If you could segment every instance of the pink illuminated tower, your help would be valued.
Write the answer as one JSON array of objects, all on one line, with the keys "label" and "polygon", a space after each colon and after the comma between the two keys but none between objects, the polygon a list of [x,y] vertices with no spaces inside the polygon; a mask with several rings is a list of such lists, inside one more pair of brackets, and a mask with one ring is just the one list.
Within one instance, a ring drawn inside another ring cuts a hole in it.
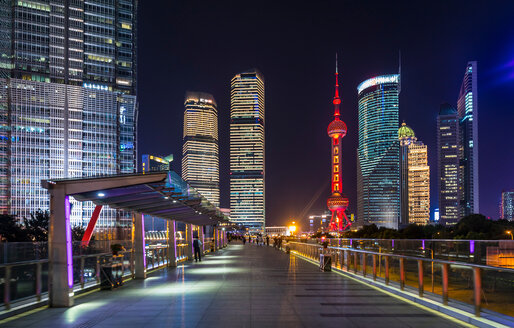
[{"label": "pink illuminated tower", "polygon": [[327,132],[331,140],[331,166],[332,172],[331,189],[332,195],[328,198],[327,203],[328,208],[332,213],[331,221],[329,226],[331,231],[342,231],[346,229],[351,225],[351,221],[346,216],[345,211],[348,206],[349,202],[342,192],[342,145],[341,147],[342,138],[347,134],[347,128],[345,123],[340,118],[340,108],[341,100],[339,96],[338,74],[337,61],[337,53],[336,56],[336,69],[335,76],[336,80],[335,87],[335,95],[333,100],[334,108],[334,120],[329,124]]}]

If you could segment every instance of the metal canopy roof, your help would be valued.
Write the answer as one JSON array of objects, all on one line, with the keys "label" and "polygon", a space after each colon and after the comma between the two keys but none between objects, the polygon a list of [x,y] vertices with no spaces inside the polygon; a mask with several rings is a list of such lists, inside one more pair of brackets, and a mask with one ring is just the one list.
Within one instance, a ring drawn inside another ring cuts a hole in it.
[{"label": "metal canopy roof", "polygon": [[91,201],[97,205],[104,205],[117,209],[133,212],[137,212],[160,218],[180,221],[197,225],[211,225],[223,222],[228,222],[228,218],[217,208],[191,187],[173,171],[160,171],[135,174],[124,174],[82,178],[42,180],[42,188],[49,189],[64,187],[67,195],[73,196],[77,201]]}]

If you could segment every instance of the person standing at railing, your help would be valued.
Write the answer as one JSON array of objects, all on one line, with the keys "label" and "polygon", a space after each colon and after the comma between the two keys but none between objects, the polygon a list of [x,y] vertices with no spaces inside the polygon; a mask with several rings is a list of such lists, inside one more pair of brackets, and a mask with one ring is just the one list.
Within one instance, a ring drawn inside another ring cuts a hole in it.
[{"label": "person standing at railing", "polygon": [[196,235],[193,242],[194,254],[195,262],[197,262],[199,260],[201,263],[201,247],[202,243],[198,238]]}]

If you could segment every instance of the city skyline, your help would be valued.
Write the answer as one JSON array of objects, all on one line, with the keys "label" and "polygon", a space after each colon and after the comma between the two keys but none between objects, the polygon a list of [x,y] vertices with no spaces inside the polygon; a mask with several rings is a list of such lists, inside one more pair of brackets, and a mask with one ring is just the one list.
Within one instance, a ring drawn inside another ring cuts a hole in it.
[{"label": "city skyline", "polygon": [[[436,118],[442,102],[455,104],[462,81],[463,71],[468,61],[476,60],[478,66],[479,112],[481,212],[497,219],[501,190],[511,188],[514,179],[508,168],[514,165],[513,154],[498,154],[497,148],[507,149],[508,125],[514,100],[509,91],[512,87],[510,63],[513,59],[512,28],[507,13],[512,11],[512,5],[502,4],[492,20],[487,6],[474,3],[456,1],[451,3],[435,2],[425,5],[422,14],[406,4],[393,9],[377,2],[362,5],[342,4],[315,4],[311,9],[324,14],[324,21],[309,21],[306,27],[299,23],[304,17],[310,17],[312,10],[300,5],[291,10],[280,3],[277,8],[266,2],[262,3],[263,12],[251,12],[243,4],[227,7],[207,3],[189,4],[166,4],[159,9],[141,3],[140,36],[140,111],[146,109],[149,114],[139,116],[139,139],[142,153],[180,153],[180,131],[168,131],[169,150],[155,143],[165,130],[164,121],[158,122],[153,118],[165,114],[170,118],[166,123],[181,122],[182,93],[189,89],[204,90],[214,95],[218,103],[220,123],[220,179],[222,207],[228,207],[229,192],[228,137],[230,98],[228,81],[235,74],[251,67],[258,67],[267,78],[267,217],[270,224],[277,224],[300,214],[299,204],[307,204],[330,173],[329,165],[319,159],[329,156],[330,148],[322,132],[330,121],[332,92],[333,56],[339,51],[341,95],[344,105],[343,114],[349,131],[343,142],[343,152],[350,157],[356,157],[357,125],[357,98],[354,90],[361,81],[379,74],[398,71],[398,49],[402,50],[402,93],[400,97],[400,122],[406,120],[429,149],[428,160],[433,181],[431,190],[432,210],[438,203],[437,186]],[[345,176],[345,191],[350,201],[348,213],[356,213],[356,164],[347,160],[343,165]],[[256,23],[264,18],[269,23],[264,26],[256,25],[245,31],[232,30],[227,22],[235,19],[234,23]],[[323,210],[329,193],[328,187],[311,208],[313,212]],[[203,51],[205,44],[187,42],[203,34],[210,51]],[[463,33],[462,17],[476,22]],[[192,13],[202,18],[203,24],[196,25]],[[491,171],[491,162],[502,176]],[[233,35],[230,41],[219,35]],[[459,12],[459,19],[449,13]],[[164,44],[157,41],[166,35]],[[446,24],[432,24],[439,20]]]}]

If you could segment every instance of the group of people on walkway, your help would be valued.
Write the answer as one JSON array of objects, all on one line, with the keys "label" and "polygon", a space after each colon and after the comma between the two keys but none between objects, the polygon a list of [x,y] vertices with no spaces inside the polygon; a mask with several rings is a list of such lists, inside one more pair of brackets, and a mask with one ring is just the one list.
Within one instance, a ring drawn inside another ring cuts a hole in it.
[{"label": "group of people on walkway", "polygon": [[[260,246],[270,246],[271,239],[269,235],[261,236],[263,235],[228,235],[228,241],[229,243],[234,240],[241,240],[243,244],[249,243],[250,244],[254,244]],[[272,246],[276,249],[282,249],[283,238],[282,236],[272,237],[273,242]]]}]

